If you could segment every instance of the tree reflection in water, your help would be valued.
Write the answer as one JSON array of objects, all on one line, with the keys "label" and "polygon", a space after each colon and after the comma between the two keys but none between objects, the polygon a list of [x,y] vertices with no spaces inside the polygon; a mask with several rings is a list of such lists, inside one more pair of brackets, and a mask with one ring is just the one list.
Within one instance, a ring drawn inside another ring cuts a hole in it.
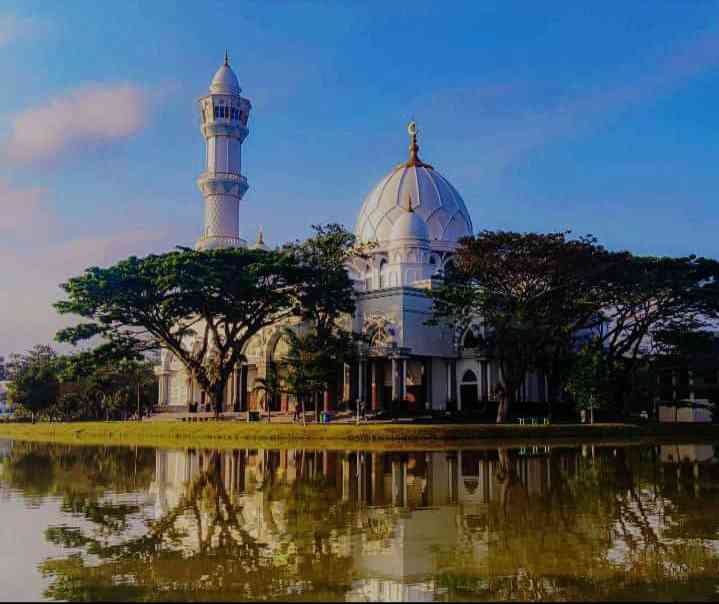
[{"label": "tree reflection in water", "polygon": [[51,581],[45,596],[52,599],[214,600],[263,599],[359,600],[414,599],[576,599],[651,598],[661,594],[677,598],[714,598],[719,587],[719,473],[713,448],[702,446],[609,447],[500,449],[397,453],[386,452],[286,450],[180,451],[140,449],[101,449],[17,444],[3,464],[2,482],[35,502],[49,495],[60,496],[67,523],[46,529],[46,539],[71,553],[42,562],[42,570]]}]

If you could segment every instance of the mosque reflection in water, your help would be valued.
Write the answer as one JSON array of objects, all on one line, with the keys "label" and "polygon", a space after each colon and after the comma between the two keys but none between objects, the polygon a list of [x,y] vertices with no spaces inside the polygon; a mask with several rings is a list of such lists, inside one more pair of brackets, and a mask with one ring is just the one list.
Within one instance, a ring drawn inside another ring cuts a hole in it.
[{"label": "mosque reflection in water", "polygon": [[685,557],[710,557],[707,569],[718,567],[719,527],[699,523],[689,544],[697,550],[674,550],[672,514],[692,508],[680,509],[670,496],[691,497],[697,513],[708,511],[706,498],[701,497],[702,481],[712,490],[717,483],[715,451],[710,444],[660,447],[553,449],[541,446],[513,449],[407,452],[279,450],[187,451],[157,450],[155,480],[149,490],[155,498],[155,516],[160,523],[171,516],[183,550],[189,555],[223,549],[229,539],[259,545],[259,557],[272,567],[273,578],[284,577],[273,589],[341,596],[348,600],[434,600],[471,593],[493,598],[586,597],[600,589],[621,589],[622,580],[631,584],[651,566],[665,580],[673,580]]}]

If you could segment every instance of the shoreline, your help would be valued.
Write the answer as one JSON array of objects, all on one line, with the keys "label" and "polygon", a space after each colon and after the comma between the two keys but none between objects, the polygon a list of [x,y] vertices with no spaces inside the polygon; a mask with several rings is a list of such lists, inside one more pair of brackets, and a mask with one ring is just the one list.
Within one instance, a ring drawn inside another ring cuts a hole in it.
[{"label": "shoreline", "polygon": [[410,423],[303,425],[280,423],[213,422],[198,423],[114,421],[108,422],[40,423],[36,424],[0,424],[0,437],[23,441],[78,445],[121,446],[150,446],[166,448],[335,448],[401,450],[464,448],[511,447],[542,444],[574,446],[591,441],[595,443],[640,444],[644,442],[719,442],[719,424],[556,424],[552,425],[486,424],[414,424]]}]

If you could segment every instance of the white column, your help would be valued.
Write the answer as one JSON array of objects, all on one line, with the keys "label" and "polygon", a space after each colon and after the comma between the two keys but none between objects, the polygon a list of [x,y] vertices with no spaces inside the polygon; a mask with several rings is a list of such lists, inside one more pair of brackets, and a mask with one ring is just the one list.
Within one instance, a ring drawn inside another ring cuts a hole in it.
[{"label": "white column", "polygon": [[398,400],[401,396],[399,382],[399,366],[398,361],[395,357],[391,360],[392,382],[392,400]]},{"label": "white column", "polygon": [[447,399],[448,403],[452,398],[451,385],[451,361],[447,359],[446,362],[446,385]]},{"label": "white column", "polygon": [[462,396],[461,383],[458,374],[457,365],[455,361],[452,365],[453,369],[452,373],[457,385],[456,389],[457,409],[460,412],[462,408]]},{"label": "white column", "polygon": [[366,401],[366,387],[365,383],[366,375],[366,361],[363,357],[359,362],[358,381],[358,397],[360,401]]},{"label": "white column", "polygon": [[493,398],[492,390],[494,386],[493,373],[493,365],[490,361],[487,364],[487,378],[488,398],[491,399]]},{"label": "white column", "polygon": [[401,367],[402,373],[401,375],[400,386],[402,400],[406,398],[407,373],[407,359],[402,359],[402,363]]}]

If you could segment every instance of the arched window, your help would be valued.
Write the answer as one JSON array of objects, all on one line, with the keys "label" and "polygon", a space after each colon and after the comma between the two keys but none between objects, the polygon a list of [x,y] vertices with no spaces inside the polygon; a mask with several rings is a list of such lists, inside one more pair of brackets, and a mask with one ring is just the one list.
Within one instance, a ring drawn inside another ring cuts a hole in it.
[{"label": "arched window", "polygon": [[379,290],[387,286],[387,261],[384,259],[382,259],[379,266]]},{"label": "arched window", "polygon": [[475,373],[471,370],[467,369],[469,370],[466,370],[462,377],[462,383],[476,383],[477,381],[477,377]]},{"label": "arched window", "polygon": [[436,265],[436,257],[432,255],[429,259],[429,264],[432,265]]}]

